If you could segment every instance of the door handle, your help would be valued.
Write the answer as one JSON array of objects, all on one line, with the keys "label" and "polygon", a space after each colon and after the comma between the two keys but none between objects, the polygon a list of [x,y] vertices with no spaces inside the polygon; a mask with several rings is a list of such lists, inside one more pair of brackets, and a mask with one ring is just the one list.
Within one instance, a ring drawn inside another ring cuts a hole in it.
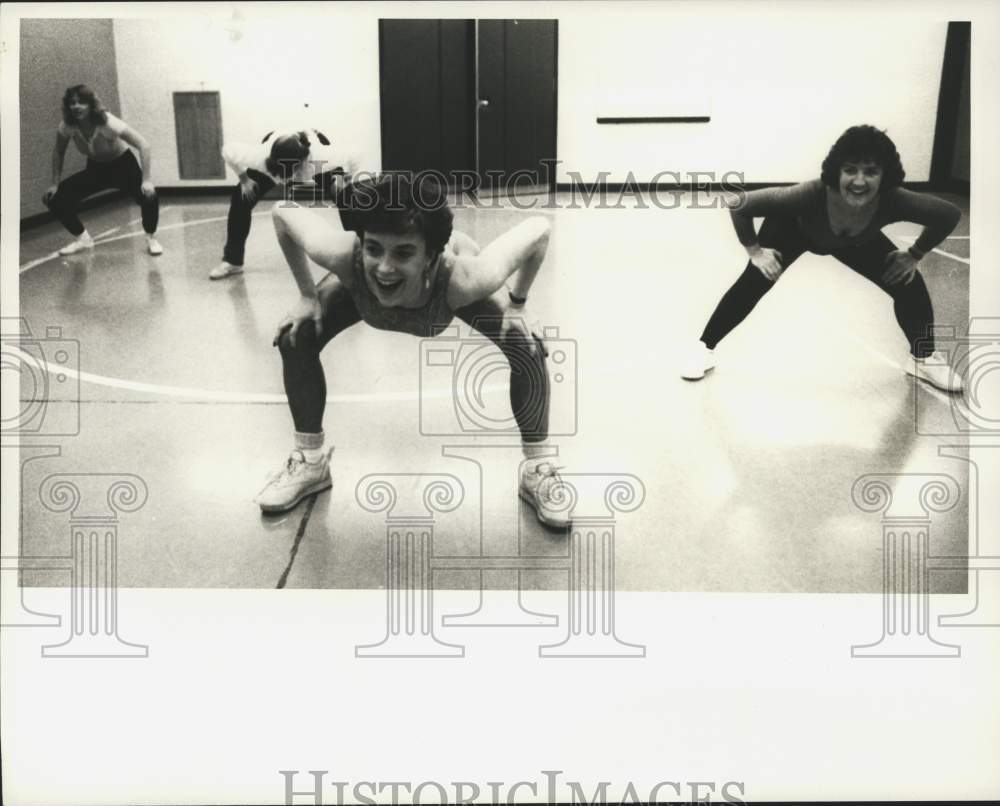
[{"label": "door handle", "polygon": [[485,108],[489,107],[490,103],[488,99],[479,99],[477,105],[480,108]]}]

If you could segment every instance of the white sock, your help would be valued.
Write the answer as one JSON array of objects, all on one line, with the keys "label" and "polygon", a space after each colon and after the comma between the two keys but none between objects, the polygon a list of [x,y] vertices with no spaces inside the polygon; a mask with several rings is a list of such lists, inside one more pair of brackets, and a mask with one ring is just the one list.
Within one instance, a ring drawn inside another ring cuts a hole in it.
[{"label": "white sock", "polygon": [[325,435],[322,431],[318,433],[311,433],[295,432],[294,436],[295,444],[295,448],[301,451],[306,461],[312,465],[320,461],[325,453],[323,447]]},{"label": "white sock", "polygon": [[92,238],[89,232],[85,229],[78,237],[77,235],[77,240],[83,242],[92,241]]},{"label": "white sock", "polygon": [[539,442],[522,442],[522,450],[526,459],[531,460],[544,458],[552,455],[551,447],[547,439]]}]

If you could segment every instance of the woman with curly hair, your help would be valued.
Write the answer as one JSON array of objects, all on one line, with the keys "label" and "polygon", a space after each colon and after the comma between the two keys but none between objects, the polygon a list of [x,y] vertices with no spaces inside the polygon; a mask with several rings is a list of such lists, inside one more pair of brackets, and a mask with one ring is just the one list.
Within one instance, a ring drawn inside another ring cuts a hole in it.
[{"label": "woman with curly hair", "polygon": [[[94,247],[94,242],[77,215],[80,203],[86,198],[106,189],[117,188],[131,197],[141,207],[143,228],[147,236],[147,249],[152,256],[162,254],[163,249],[155,237],[159,213],[158,197],[150,176],[151,157],[149,145],[142,136],[104,108],[94,91],[85,84],[68,87],[62,99],[62,121],[58,127],[52,162],[53,183],[43,194],[43,202],[76,239],[58,252],[63,256]],[[87,160],[85,169],[60,182],[66,149],[71,139]],[[141,168],[130,148],[129,144],[140,152]]]},{"label": "woman with curly hair", "polygon": [[[962,381],[952,374],[944,356],[935,351],[932,332],[933,310],[928,290],[918,268],[919,261],[951,233],[961,218],[960,209],[945,200],[903,189],[904,170],[894,143],[884,132],[867,125],[850,127],[835,143],[823,163],[821,178],[786,187],[775,187],[747,192],[730,210],[737,237],[751,258],[742,274],[720,300],[699,341],[687,356],[681,375],[688,380],[700,380],[715,364],[713,351],[718,342],[743,321],[781,275],[805,251],[832,256],[878,286],[892,298],[896,319],[909,343],[911,355],[905,371],[947,391],[962,391]],[[899,250],[881,231],[884,226],[901,220],[924,225],[922,233],[908,250]],[[759,233],[755,232],[753,218],[765,217]]]}]

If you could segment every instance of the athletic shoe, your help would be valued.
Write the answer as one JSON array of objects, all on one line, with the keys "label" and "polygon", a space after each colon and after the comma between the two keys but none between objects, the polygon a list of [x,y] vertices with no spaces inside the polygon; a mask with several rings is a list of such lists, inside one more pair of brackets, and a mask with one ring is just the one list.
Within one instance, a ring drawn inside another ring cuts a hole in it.
[{"label": "athletic shoe", "polygon": [[88,232],[85,231],[72,242],[58,251],[58,255],[71,255],[83,250],[92,249],[94,246],[94,241]]},{"label": "athletic shoe", "polygon": [[558,468],[547,462],[534,463],[529,460],[522,468],[519,490],[520,497],[530,504],[535,510],[538,520],[547,526],[559,529],[566,529],[571,523],[568,508],[572,500],[572,495],[558,475]]},{"label": "athletic shoe", "polygon": [[154,236],[147,236],[147,248],[150,255],[157,256],[162,254],[164,250],[162,246]]},{"label": "athletic shoe", "polygon": [[210,280],[216,280],[223,279],[230,276],[243,273],[243,267],[230,264],[224,261],[210,271],[209,276]]},{"label": "athletic shoe", "polygon": [[272,476],[268,483],[256,497],[255,501],[265,513],[282,512],[293,508],[304,498],[330,488],[332,483],[329,467],[329,454],[325,453],[318,462],[311,463],[306,460],[301,450],[296,449],[292,451],[283,469]]},{"label": "athletic shoe", "polygon": [[905,368],[906,372],[911,375],[927,382],[940,389],[950,392],[961,392],[964,387],[963,379],[952,371],[945,356],[936,350],[929,356],[922,358],[918,358],[911,356]]},{"label": "athletic shoe", "polygon": [[689,346],[682,359],[680,376],[687,380],[701,380],[707,372],[715,367],[714,351],[710,349],[702,342],[698,341],[697,343]]}]

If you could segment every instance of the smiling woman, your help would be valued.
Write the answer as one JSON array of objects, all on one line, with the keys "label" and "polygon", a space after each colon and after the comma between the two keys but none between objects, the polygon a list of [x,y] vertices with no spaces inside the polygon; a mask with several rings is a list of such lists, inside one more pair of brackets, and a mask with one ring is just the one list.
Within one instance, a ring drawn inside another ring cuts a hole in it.
[{"label": "smiling woman", "polygon": [[[919,261],[950,234],[960,220],[960,210],[947,201],[901,188],[905,173],[895,144],[884,132],[866,124],[849,128],[834,144],[823,162],[821,178],[791,186],[751,191],[730,208],[734,228],[750,259],[743,273],[721,299],[706,326],[699,342],[688,351],[681,374],[687,380],[700,380],[715,364],[713,351],[718,342],[743,321],[784,272],[805,251],[832,256],[878,286],[892,298],[896,320],[909,342],[911,357],[905,371],[947,391],[962,391],[961,380],[952,373],[944,356],[934,350],[933,309],[927,288],[918,270]],[[925,225],[921,235],[907,251],[898,250],[880,229],[899,220]],[[753,218],[765,217],[759,234],[755,231]]]},{"label": "smiling woman", "polygon": [[[67,88],[62,100],[62,121],[58,126],[52,161],[52,184],[43,195],[43,202],[76,239],[58,251],[62,256],[93,248],[94,241],[78,217],[79,205],[84,199],[109,188],[117,188],[131,197],[141,207],[143,227],[147,235],[147,250],[152,255],[162,254],[163,249],[155,237],[159,215],[159,200],[150,176],[151,154],[147,141],[123,121],[105,110],[95,92],[87,85],[79,84]],[[85,169],[61,181],[65,151],[71,139],[87,160]],[[129,144],[140,151],[141,168],[130,148]]]},{"label": "smiling woman", "polygon": [[[569,525],[556,468],[546,461],[550,397],[544,340],[523,306],[548,248],[549,221],[533,217],[504,233],[482,250],[470,237],[454,232],[445,189],[427,174],[391,173],[348,186],[340,216],[352,231],[331,226],[312,211],[287,204],[274,206],[273,215],[278,241],[299,288],[301,298],[279,326],[274,340],[282,355],[284,384],[295,429],[295,446],[285,466],[258,495],[257,502],[264,512],[286,512],[306,497],[332,486],[322,427],[327,388],[319,351],[337,334],[360,321],[376,328],[427,338],[440,333],[457,316],[500,348],[512,369],[509,387],[511,408],[520,431],[524,458],[519,474],[519,495],[533,507],[539,520],[548,527],[565,528]],[[318,285],[313,282],[310,260],[329,273]]]}]

